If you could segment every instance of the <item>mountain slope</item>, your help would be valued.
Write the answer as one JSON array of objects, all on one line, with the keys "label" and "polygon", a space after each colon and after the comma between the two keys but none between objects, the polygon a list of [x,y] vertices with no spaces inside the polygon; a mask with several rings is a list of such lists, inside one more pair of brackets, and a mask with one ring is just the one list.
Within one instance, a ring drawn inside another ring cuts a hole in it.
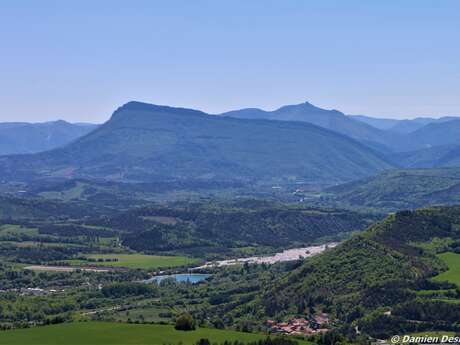
[{"label": "mountain slope", "polygon": [[[99,224],[110,228],[123,230],[127,233],[121,238],[124,245],[138,251],[186,250],[193,252],[195,247],[208,252],[218,249],[251,246],[268,246],[276,248],[284,248],[295,245],[300,247],[322,238],[338,236],[341,234],[364,229],[378,218],[362,213],[340,210],[281,205],[269,202],[260,202],[253,200],[221,204],[220,206],[195,203],[191,205],[165,208],[157,207],[139,208],[125,212],[109,220],[107,224]],[[165,217],[171,221],[165,224],[154,221]]]},{"label": "mountain slope", "polygon": [[[331,250],[305,261],[300,267],[275,282],[256,303],[269,317],[277,316],[308,313],[314,310],[327,310],[343,324],[351,330],[357,325],[361,331],[376,337],[384,338],[390,335],[409,332],[435,330],[457,330],[460,313],[460,305],[455,304],[459,297],[454,284],[445,282],[435,283],[429,279],[448,267],[434,254],[438,251],[452,251],[459,244],[458,229],[460,225],[460,207],[451,207],[399,212]],[[452,243],[452,245],[435,246],[436,237],[443,244]]]},{"label": "mountain slope", "polygon": [[406,152],[399,153],[394,156],[394,160],[400,162],[404,167],[415,168],[448,167],[460,166],[460,118],[453,120],[447,120],[429,124],[409,134],[407,138]]},{"label": "mountain slope", "polygon": [[348,115],[352,118],[361,122],[363,122],[381,130],[389,131],[402,134],[408,134],[421,128],[429,124],[437,121],[441,121],[441,119],[428,118],[421,117],[413,119],[396,119],[376,118],[363,115]]},{"label": "mountain slope", "polygon": [[448,167],[460,167],[460,145],[441,145],[419,150],[400,153],[393,156],[395,161],[401,162],[406,168],[425,168]]},{"label": "mountain slope", "polygon": [[366,123],[359,121],[336,110],[326,110],[315,106],[307,102],[301,104],[284,106],[274,111],[266,111],[254,108],[244,109],[223,113],[222,116],[228,116],[237,118],[256,119],[262,119],[289,121],[298,121],[310,123],[351,137],[383,152],[387,151],[388,148],[397,149],[402,138],[397,134],[385,132]]},{"label": "mountain slope", "polygon": [[19,122],[13,123],[0,123],[0,155],[13,154],[34,153],[48,150],[65,145],[78,138],[88,133],[98,126],[90,124],[73,124],[60,120],[59,121],[40,123],[23,123]]},{"label": "mountain slope", "polygon": [[333,193],[332,199],[336,204],[358,207],[366,207],[380,209],[394,210],[419,207],[433,205],[439,205],[460,204],[460,168],[446,168],[444,169],[417,169],[395,170],[387,171],[366,179],[357,181],[334,187],[328,189],[328,192]]},{"label": "mountain slope", "polygon": [[367,124],[378,129],[383,130],[388,130],[392,128],[400,122],[400,120],[387,118],[377,118],[364,115],[348,115],[349,117],[353,119]]},{"label": "mountain slope", "polygon": [[153,105],[131,101],[118,109],[108,122],[89,134],[62,148],[34,155],[0,157],[0,176],[7,179],[26,179],[46,177],[75,177],[98,178],[131,181],[148,181],[198,179],[212,179],[269,182],[292,180],[323,182],[350,180],[368,175],[392,166],[372,150],[347,137],[307,123],[239,119],[211,115],[195,110]]},{"label": "mountain slope", "polygon": [[429,124],[409,134],[408,138],[410,143],[414,143],[414,145],[409,148],[416,149],[417,147],[428,148],[436,146],[451,145],[460,145],[460,119],[453,119],[455,120],[443,121]]},{"label": "mountain slope", "polygon": [[372,126],[379,129],[393,132],[403,134],[408,134],[413,132],[423,127],[432,123],[441,123],[453,120],[458,120],[458,117],[450,116],[446,116],[438,118],[424,117],[419,117],[412,119],[401,119],[403,120],[396,119],[376,118],[363,115],[347,115],[350,117],[361,122],[363,122]]},{"label": "mountain slope", "polygon": [[398,121],[394,126],[390,128],[390,130],[396,132],[406,134],[408,134],[417,130],[431,123],[433,123],[437,121],[436,119],[432,118],[418,118],[410,120],[407,119]]}]

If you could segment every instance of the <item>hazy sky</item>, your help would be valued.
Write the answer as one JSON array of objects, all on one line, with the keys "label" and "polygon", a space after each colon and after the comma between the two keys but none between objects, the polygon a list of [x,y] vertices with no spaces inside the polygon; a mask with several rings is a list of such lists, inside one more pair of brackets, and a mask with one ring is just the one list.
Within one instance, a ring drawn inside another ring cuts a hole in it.
[{"label": "hazy sky", "polygon": [[275,108],[281,105],[307,101],[328,109],[335,108],[347,113],[394,117],[412,117],[416,115],[460,115],[460,1],[386,0],[291,1],[287,0],[141,1],[45,1],[0,0],[0,121],[42,121],[60,118],[72,121],[104,122],[118,106],[130,100],[196,108],[210,112],[218,112],[245,107]]}]

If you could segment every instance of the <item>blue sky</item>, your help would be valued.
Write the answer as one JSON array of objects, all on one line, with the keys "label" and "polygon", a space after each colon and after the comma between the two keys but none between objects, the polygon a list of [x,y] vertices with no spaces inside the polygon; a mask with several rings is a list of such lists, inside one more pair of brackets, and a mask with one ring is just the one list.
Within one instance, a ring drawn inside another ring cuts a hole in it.
[{"label": "blue sky", "polygon": [[25,1],[0,1],[0,121],[42,121],[60,118],[72,121],[101,122],[107,120],[116,107],[131,100],[196,108],[213,113],[244,107],[260,107],[266,109],[307,101],[328,109],[334,108],[352,114],[405,118],[420,115],[460,115],[460,1],[391,0],[303,1],[288,0],[178,1]]}]

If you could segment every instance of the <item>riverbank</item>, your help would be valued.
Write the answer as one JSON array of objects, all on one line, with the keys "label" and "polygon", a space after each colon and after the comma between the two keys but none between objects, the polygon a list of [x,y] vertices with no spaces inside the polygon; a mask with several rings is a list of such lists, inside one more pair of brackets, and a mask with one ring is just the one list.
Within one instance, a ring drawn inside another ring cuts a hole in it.
[{"label": "riverbank", "polygon": [[293,261],[301,259],[310,257],[321,253],[328,249],[332,248],[338,245],[337,241],[325,244],[316,246],[311,246],[307,247],[299,248],[288,249],[270,256],[256,256],[244,258],[230,259],[217,261],[207,262],[203,265],[191,269],[194,270],[213,268],[246,263],[251,264],[273,264],[279,262]]}]

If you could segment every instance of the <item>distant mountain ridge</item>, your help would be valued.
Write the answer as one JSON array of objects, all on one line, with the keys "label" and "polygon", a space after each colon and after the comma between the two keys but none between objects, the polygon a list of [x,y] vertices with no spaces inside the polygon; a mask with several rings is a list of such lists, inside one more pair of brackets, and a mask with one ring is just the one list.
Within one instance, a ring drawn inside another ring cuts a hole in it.
[{"label": "distant mountain ridge", "polygon": [[[400,120],[385,118],[374,118],[363,115],[347,115],[337,110],[328,110],[317,107],[308,102],[284,106],[272,111],[267,111],[256,108],[248,108],[222,113],[221,116],[250,119],[259,119],[307,122],[348,136],[387,155],[391,160],[394,153],[420,150],[442,145],[460,145],[460,118],[448,116],[437,119],[433,118],[416,118],[412,120]],[[403,161],[397,165],[405,166]]]},{"label": "distant mountain ridge", "polygon": [[362,115],[347,115],[350,117],[361,122],[368,124],[376,128],[383,130],[394,132],[394,133],[407,134],[411,133],[423,127],[433,123],[440,123],[447,122],[453,120],[459,120],[460,117],[450,116],[446,116],[438,118],[426,117],[419,117],[412,119],[398,119],[382,118],[378,118]]},{"label": "distant mountain ridge", "polygon": [[[256,156],[243,153],[247,146],[256,147],[258,159],[265,155],[275,157],[263,147],[269,133],[285,139],[283,145],[284,167],[290,166],[296,172],[291,175],[286,171],[270,174],[296,180],[305,177],[314,181],[322,175],[320,169],[325,170],[324,180],[342,182],[351,179],[350,171],[358,172],[355,178],[366,177],[371,170],[377,172],[380,168],[356,167],[356,163],[363,158],[363,151],[357,157],[353,157],[354,148],[348,152],[335,146],[337,137],[329,142],[324,138],[336,134],[362,144],[360,151],[366,149],[369,155],[390,167],[408,167],[422,168],[460,166],[460,118],[453,117],[433,118],[418,118],[411,120],[377,119],[362,115],[357,116],[347,115],[337,110],[322,109],[308,102],[283,106],[271,112],[256,108],[249,108],[213,115],[191,109],[155,105],[138,102],[130,102],[118,109],[100,133],[96,125],[79,123],[73,124],[62,121],[32,124],[26,123],[0,123],[0,155],[34,153],[57,149],[62,150],[42,156],[66,168],[49,170],[42,162],[40,171],[35,171],[31,164],[18,170],[28,176],[52,176],[85,178],[95,176],[106,178],[136,180],[144,181],[147,171],[147,182],[167,179],[170,169],[173,173],[173,178],[214,178],[232,179],[236,175],[239,182],[242,177],[270,175],[259,170],[260,166],[249,159]],[[302,145],[314,145],[324,143],[334,159],[321,156],[319,147],[306,153]],[[154,123],[145,113],[178,116],[176,124],[170,124],[166,117]],[[1,160],[8,163],[3,173],[14,175],[9,164],[20,159],[16,157]],[[234,152],[222,143],[228,143],[240,136],[234,148],[240,147],[238,152]],[[341,167],[346,161],[350,166],[342,172],[329,172],[333,166]],[[305,131],[305,138],[292,139],[286,135],[290,131],[298,136],[300,131]],[[134,113],[133,118],[140,123],[131,123],[125,118],[127,113]],[[100,159],[108,161],[102,174],[96,166],[102,167]],[[120,168],[131,163],[138,167],[137,173],[133,175],[134,168]],[[139,161],[154,152],[155,158],[151,161]],[[232,135],[215,135],[215,133],[227,133],[225,126],[231,128]],[[198,158],[208,162],[201,166],[193,165]],[[306,163],[297,168],[290,158]],[[87,140],[94,141],[92,149],[76,149],[90,145]],[[232,174],[225,171],[225,165],[238,172]],[[168,155],[169,151],[177,155],[173,161]],[[184,168],[191,164],[192,175]],[[278,146],[274,138],[270,138],[271,145]],[[89,157],[102,155],[87,163]],[[274,165],[268,158],[264,158],[266,164]],[[124,122],[124,128],[118,128],[116,124]],[[322,128],[330,132],[319,132],[318,128]],[[236,127],[241,127],[240,134],[236,133]],[[191,130],[201,134],[194,136]],[[306,127],[307,123],[317,128]],[[203,128],[199,127],[198,122],[202,122]],[[108,136],[108,128],[113,129]],[[88,138],[84,137],[94,130]],[[150,165],[156,169],[145,168]],[[79,156],[85,150],[84,157]],[[262,130],[267,130],[265,137]],[[209,162],[211,156],[215,161]]]},{"label": "distant mountain ridge", "polygon": [[348,137],[308,123],[281,121],[252,120],[210,115],[197,110],[155,105],[137,102],[129,102],[115,111],[110,120],[90,133],[61,148],[34,155],[0,157],[0,176],[9,179],[22,179],[68,177],[98,178],[128,181],[147,181],[195,179],[248,181],[273,183],[285,180],[298,180],[320,182],[345,181],[369,175],[392,166],[382,155]]},{"label": "distant mountain ridge", "polygon": [[454,120],[442,121],[438,122],[430,123],[423,127],[409,134],[409,138],[410,142],[415,143],[419,146],[423,146],[425,148],[430,148],[435,146],[439,146],[456,144],[460,144],[460,119],[452,119]]},{"label": "distant mountain ridge", "polygon": [[388,145],[390,143],[395,142],[394,135],[352,118],[337,110],[328,110],[317,107],[307,101],[300,104],[283,106],[278,109],[271,111],[266,111],[256,108],[249,108],[226,112],[219,115],[238,118],[253,119],[262,119],[286,121],[298,121],[310,123],[348,136],[369,145],[374,148],[378,148],[382,149],[382,145]]},{"label": "distant mountain ridge", "polygon": [[39,123],[11,122],[0,123],[0,155],[34,153],[48,150],[65,145],[78,138],[88,133],[97,127],[97,125],[91,124],[72,124],[62,120]]},{"label": "distant mountain ridge", "polygon": [[404,167],[411,168],[424,168],[447,167],[460,167],[460,145],[441,145],[424,149],[401,153],[395,155],[395,160],[402,162]]},{"label": "distant mountain ridge", "polygon": [[349,117],[361,122],[365,123],[371,126],[381,130],[388,130],[392,128],[400,122],[400,120],[387,118],[382,118],[372,117],[364,115],[348,115]]}]

